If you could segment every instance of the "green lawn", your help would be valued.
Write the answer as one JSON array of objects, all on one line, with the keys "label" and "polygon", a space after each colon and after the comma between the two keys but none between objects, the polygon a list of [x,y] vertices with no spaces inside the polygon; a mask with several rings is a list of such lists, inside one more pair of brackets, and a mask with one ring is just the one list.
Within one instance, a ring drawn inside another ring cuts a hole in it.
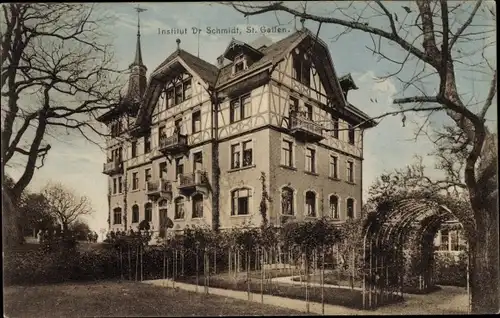
[{"label": "green lawn", "polygon": [[[339,286],[351,287],[351,281],[343,275],[339,275],[335,273],[326,273],[325,271],[324,278],[324,284]],[[310,282],[317,283],[321,283],[321,274],[313,274],[309,276]],[[355,288],[362,288],[362,281],[358,280],[354,280],[353,284]],[[301,277],[294,277],[293,280],[296,281],[301,281],[299,280],[306,281],[306,275],[302,275]]]},{"label": "green lawn", "polygon": [[[250,281],[246,281],[246,275],[242,273],[236,277],[230,276],[226,273],[209,277],[209,286],[213,287],[233,290],[246,291],[249,289],[251,293],[261,293],[261,287],[263,290],[263,294],[306,300],[306,290],[305,285],[295,285],[267,280],[261,285],[260,276],[257,275],[261,272],[251,272]],[[324,288],[322,292],[321,287],[314,287],[308,286],[308,297],[310,301],[321,303],[322,297],[326,304],[338,305],[355,309],[362,309],[362,292],[358,290],[335,288]],[[175,280],[192,284],[196,284],[196,277],[190,276],[188,277],[180,277]],[[204,285],[204,279],[201,274],[198,278],[198,285]],[[400,297],[396,297],[395,302],[401,301]]]},{"label": "green lawn", "polygon": [[134,282],[105,281],[92,283],[70,283],[24,287],[18,286],[4,287],[4,311],[6,317],[49,317],[136,316],[217,316],[250,315],[260,316],[265,315],[285,316],[292,315],[306,315],[301,312],[250,302],[217,296],[200,294]]}]

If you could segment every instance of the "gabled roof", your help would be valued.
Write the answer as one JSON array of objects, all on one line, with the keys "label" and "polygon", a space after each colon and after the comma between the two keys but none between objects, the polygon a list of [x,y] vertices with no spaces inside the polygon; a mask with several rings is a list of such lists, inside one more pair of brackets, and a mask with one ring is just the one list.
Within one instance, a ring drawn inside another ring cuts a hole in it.
[{"label": "gabled roof", "polygon": [[344,91],[347,91],[352,89],[357,90],[358,88],[355,83],[350,73],[340,77],[339,80],[341,86]]},{"label": "gabled roof", "polygon": [[155,76],[164,66],[168,64],[172,61],[177,57],[181,58],[185,63],[205,81],[212,87],[215,85],[219,71],[219,69],[214,65],[181,49],[174,52],[168,57],[153,71],[152,76]]},{"label": "gabled roof", "polygon": [[255,71],[259,72],[282,61],[295,47],[307,40],[312,42],[315,51],[311,56],[316,65],[322,65],[317,70],[324,83],[327,94],[331,95],[339,106],[351,112],[365,120],[369,118],[366,114],[347,102],[343,93],[348,86],[351,89],[357,89],[352,78],[349,74],[338,79],[334,66],[327,44],[309,30],[304,28],[269,46],[261,48],[258,50],[242,42],[233,39],[224,54],[228,53],[232,44],[250,49],[258,53],[262,56],[253,63],[239,76],[232,76],[232,64],[219,68],[183,50],[179,49],[174,52],[166,59],[153,71],[148,84],[144,100],[138,115],[136,125],[143,124],[144,116],[151,112],[151,108],[161,92],[161,79],[163,76],[162,72],[169,72],[164,68],[178,57],[189,67],[207,83],[209,87],[218,89],[237,79]]},{"label": "gabled roof", "polygon": [[[250,71],[255,70],[279,58],[287,48],[288,48],[296,41],[303,36],[301,32],[295,32],[289,36],[269,46],[262,49],[263,57],[251,65],[245,73]],[[218,87],[223,85],[233,79],[232,74],[232,65],[227,65],[221,69],[217,81],[216,86]]]},{"label": "gabled roof", "polygon": [[234,37],[226,49],[222,56],[232,61],[233,61],[236,56],[237,55],[239,50],[243,50],[254,58],[258,59],[262,57],[263,53],[246,43],[236,40],[235,41]]}]

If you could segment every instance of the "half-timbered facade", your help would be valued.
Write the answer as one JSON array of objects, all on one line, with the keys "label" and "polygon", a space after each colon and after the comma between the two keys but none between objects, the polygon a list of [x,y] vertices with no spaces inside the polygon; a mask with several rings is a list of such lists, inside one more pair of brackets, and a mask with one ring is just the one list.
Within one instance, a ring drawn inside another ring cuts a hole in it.
[{"label": "half-timbered facade", "polygon": [[[233,39],[218,60],[218,65],[213,65],[181,49],[179,40],[177,49],[151,73],[147,87],[138,84],[145,76],[145,68],[137,57],[131,68],[131,75],[127,87],[138,87],[135,91],[125,90],[121,103],[99,119],[107,124],[112,135],[108,142],[108,161],[104,165],[103,172],[109,175],[109,229],[124,230],[137,227],[142,220],[149,221],[154,231],[162,231],[167,227],[180,231],[187,225],[206,225],[213,228],[226,229],[244,224],[261,225],[262,219],[259,207],[263,198],[263,191],[267,191],[272,200],[266,200],[268,221],[279,226],[291,219],[298,220],[326,216],[337,222],[360,216],[362,197],[363,130],[376,124],[346,100],[348,91],[357,88],[350,76],[338,77],[326,44],[305,28],[269,46],[255,47]],[[140,56],[139,37],[137,51]]]}]

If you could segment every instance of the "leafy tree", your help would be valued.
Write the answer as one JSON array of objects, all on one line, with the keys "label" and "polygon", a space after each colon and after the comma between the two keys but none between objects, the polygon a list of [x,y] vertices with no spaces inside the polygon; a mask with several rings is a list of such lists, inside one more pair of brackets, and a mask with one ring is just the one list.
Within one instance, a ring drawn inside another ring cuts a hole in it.
[{"label": "leafy tree", "polygon": [[74,234],[76,239],[79,240],[87,240],[88,236],[88,234],[92,232],[92,231],[87,223],[81,220],[77,220],[69,226],[69,230]]},{"label": "leafy tree", "polygon": [[33,231],[37,232],[40,230],[50,229],[54,228],[56,224],[56,220],[51,213],[51,207],[47,199],[43,194],[39,193],[31,193],[26,195],[22,200],[20,208],[20,214],[22,218],[23,224],[24,232],[29,231]]},{"label": "leafy tree", "polygon": [[[476,313],[488,313],[497,312],[499,308],[499,279],[498,267],[499,259],[497,165],[497,135],[486,126],[486,116],[492,105],[496,105],[497,81],[497,70],[492,58],[488,58],[488,50],[497,44],[493,37],[496,31],[496,12],[489,1],[459,2],[418,0],[410,2],[383,2],[379,0],[371,2],[330,2],[320,10],[315,10],[314,5],[288,5],[282,2],[272,2],[268,4],[242,3],[230,3],[236,10],[247,16],[281,12],[297,17],[319,23],[319,30],[323,24],[331,24],[343,29],[334,39],[349,35],[355,30],[368,36],[373,46],[367,49],[387,65],[388,72],[381,79],[395,79],[401,83],[403,96],[393,101],[400,109],[371,118],[380,119],[392,115],[402,115],[403,126],[408,112],[427,114],[426,125],[435,114],[444,114],[446,119],[440,118],[443,124],[436,133],[441,136],[433,139],[447,167],[452,167],[458,153],[461,157],[462,175],[454,173],[467,193],[471,208],[470,215],[460,218],[470,242],[472,275],[471,279],[472,295],[472,310]],[[471,97],[467,85],[459,85],[465,74],[478,74],[489,83],[486,94]],[[401,51],[400,58],[394,57],[395,47]],[[457,185],[456,179],[449,178],[450,184]],[[425,123],[417,133],[423,130]]]}]

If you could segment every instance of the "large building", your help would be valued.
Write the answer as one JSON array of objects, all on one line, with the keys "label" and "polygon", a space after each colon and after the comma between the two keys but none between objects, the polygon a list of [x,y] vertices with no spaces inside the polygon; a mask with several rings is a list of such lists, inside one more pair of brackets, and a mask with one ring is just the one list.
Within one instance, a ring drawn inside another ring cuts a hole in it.
[{"label": "large building", "polygon": [[369,117],[347,101],[348,91],[357,88],[350,75],[338,78],[327,45],[307,29],[302,29],[275,43],[255,46],[233,39],[214,65],[181,49],[181,43],[177,39],[177,49],[146,78],[147,69],[143,63],[138,31],[135,61],[130,66],[130,76],[119,103],[98,119],[108,126],[112,136],[107,143],[108,159],[102,171],[109,176],[109,230],[135,229],[141,221],[147,220],[155,231],[163,230],[168,222],[179,232],[187,225],[205,225],[222,230],[246,224],[259,226],[263,218],[261,204],[265,201],[265,214],[269,222],[279,226],[291,219],[300,220],[325,216],[339,222],[360,216],[362,197],[363,130],[376,125]]}]

